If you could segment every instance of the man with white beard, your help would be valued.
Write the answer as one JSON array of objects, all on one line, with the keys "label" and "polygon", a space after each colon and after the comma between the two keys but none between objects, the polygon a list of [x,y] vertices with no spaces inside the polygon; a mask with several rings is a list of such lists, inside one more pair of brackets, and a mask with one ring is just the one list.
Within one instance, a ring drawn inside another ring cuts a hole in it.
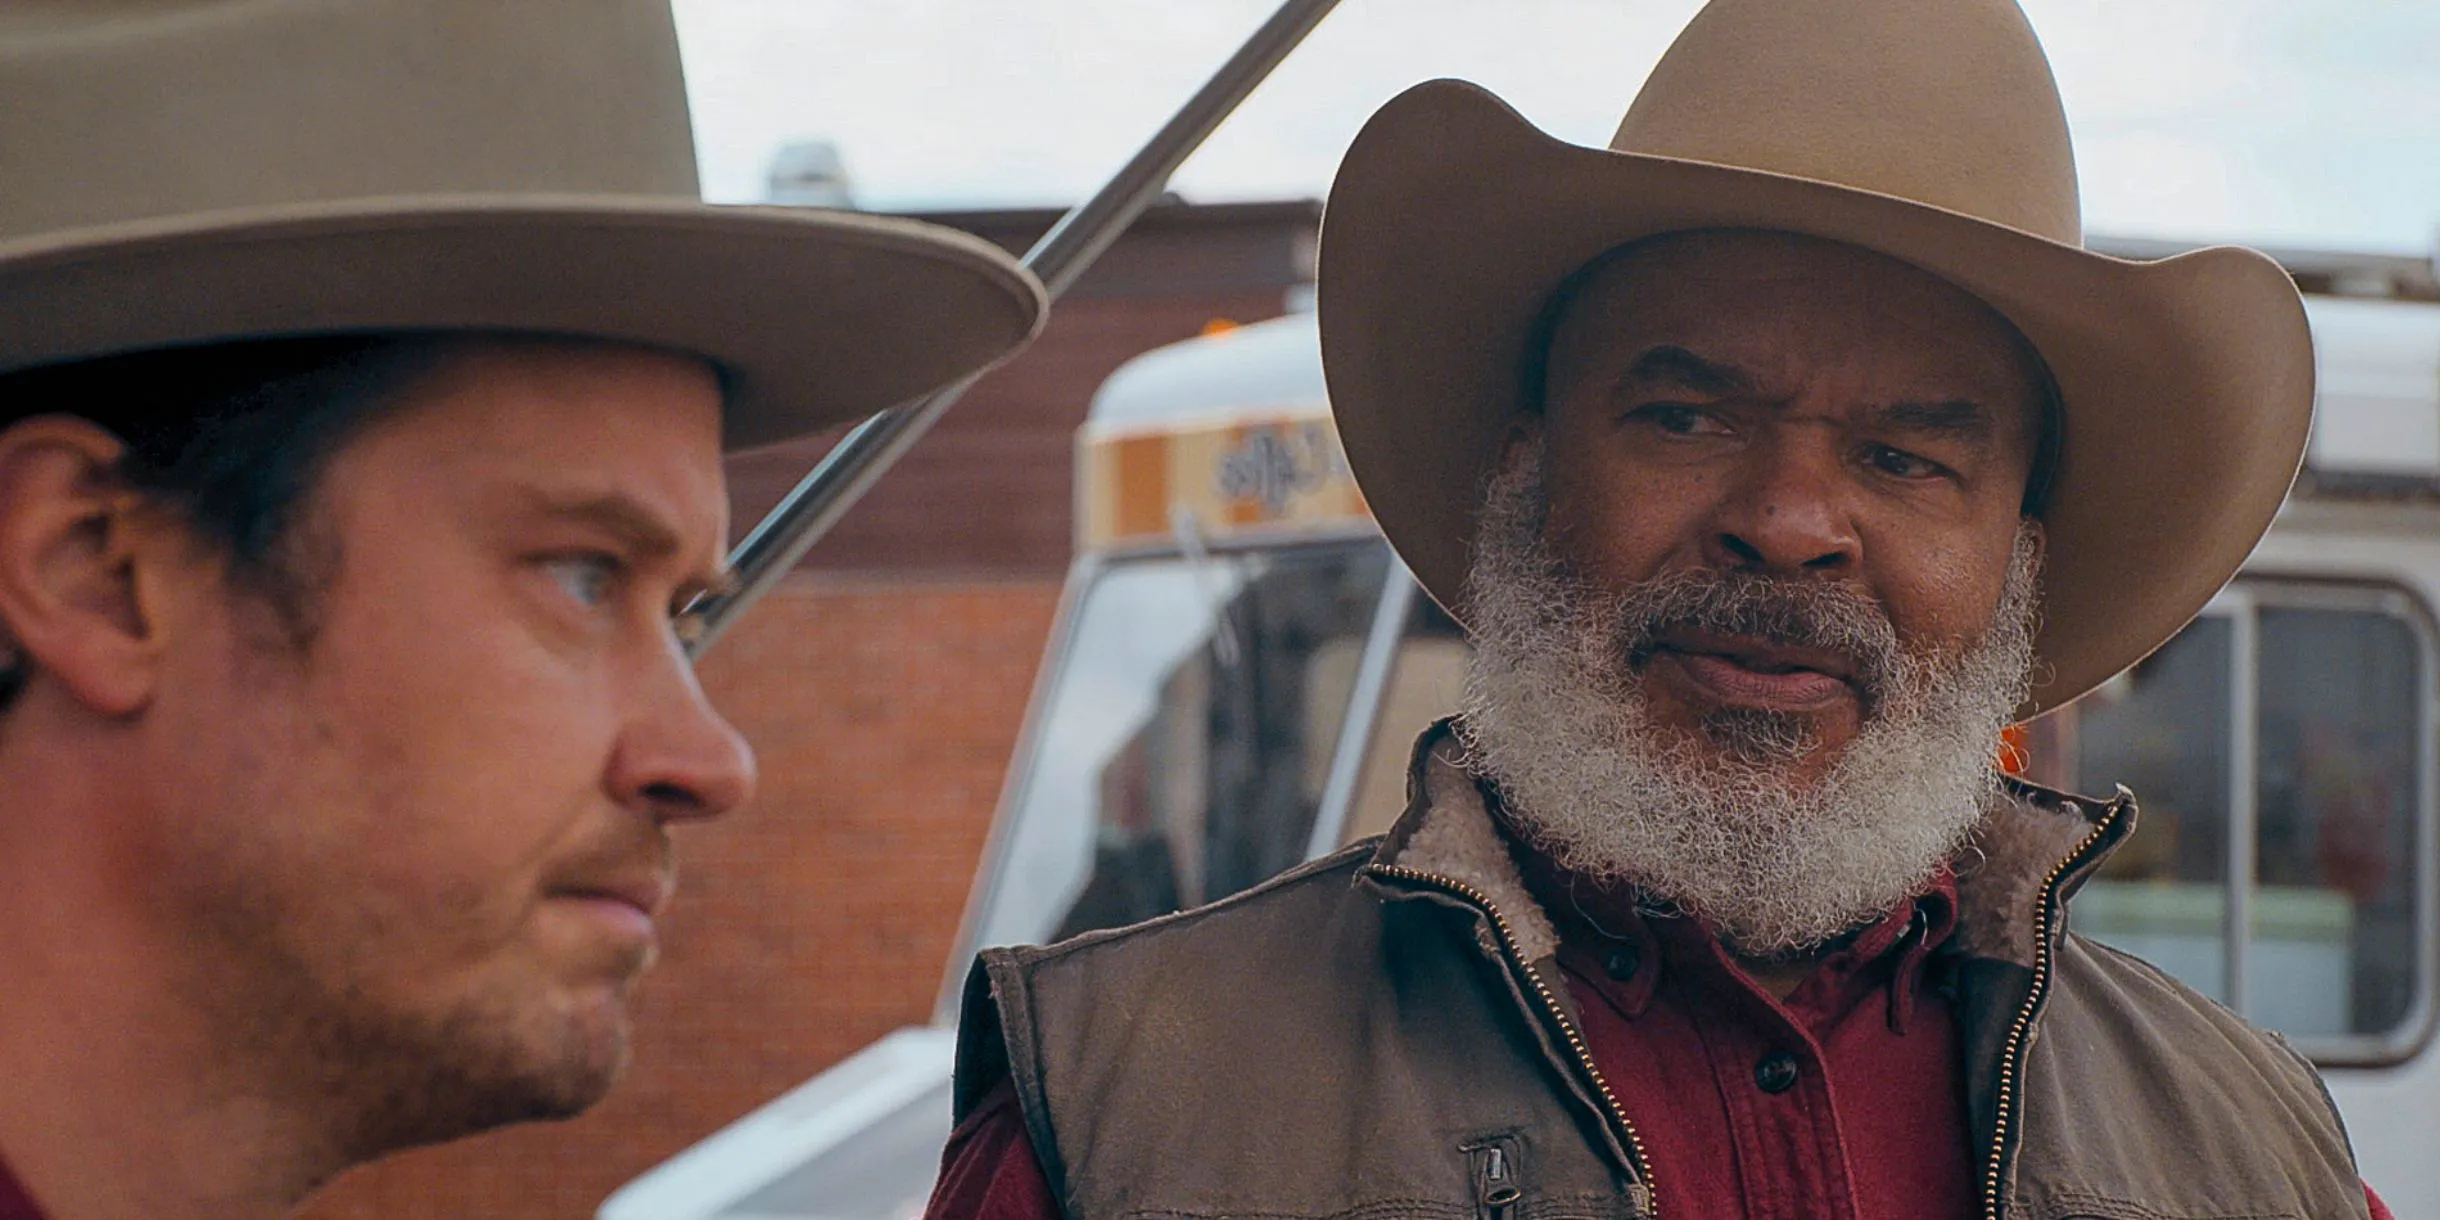
[{"label": "man with white beard", "polygon": [[[1784,995],[1824,947],[1911,897],[1956,851],[1997,790],[1994,744],[2025,694],[2030,659],[2041,532],[2030,519],[2016,531],[1996,609],[1970,639],[1902,641],[1887,609],[1853,583],[1786,574],[1787,560],[1846,563],[1854,543],[1820,534],[1829,517],[1771,513],[1716,541],[1753,548],[1753,561],[1703,559],[1612,588],[1562,556],[1550,536],[1550,425],[1519,438],[1491,482],[1480,517],[1465,603],[1473,648],[1465,715],[1453,725],[1473,768],[1496,787],[1509,824],[1573,880],[1620,889],[1702,918],[1742,963]],[[1620,291],[1639,281],[1631,270],[1668,257],[1750,257],[1774,263],[1773,280],[1793,261],[1858,262],[1860,252],[1741,232],[1655,239],[1633,259],[1606,260],[1599,284]],[[1896,265],[1835,268],[1850,284],[1911,273]],[[1643,406],[1636,425],[1675,438],[1654,415],[1693,408]],[[1696,450],[1721,443],[1690,436],[1664,443]],[[1712,464],[1733,477],[1755,458]]]},{"label": "man with white beard", "polygon": [[1436,81],[1394,99],[1359,135],[1334,185],[1321,248],[1320,323],[1334,410],[1350,463],[1388,539],[1475,645],[1464,711],[1417,743],[1408,810],[1391,832],[1209,908],[1052,947],[986,951],[968,986],[953,1134],[933,1217],[1991,1217],[2324,1217],[2380,1215],[2310,1064],[2159,971],[2067,932],[2066,903],[2135,824],[2135,803],[2055,794],[1999,773],[2002,730],[2088,691],[2167,641],[2236,570],[2285,496],[2310,426],[2312,347],[2293,284],[2260,254],[2224,248],[2145,265],[2084,251],[2062,108],[2037,41],[2010,0],[1713,0],[1652,73],[1607,151],[1558,144],[1473,86]]}]

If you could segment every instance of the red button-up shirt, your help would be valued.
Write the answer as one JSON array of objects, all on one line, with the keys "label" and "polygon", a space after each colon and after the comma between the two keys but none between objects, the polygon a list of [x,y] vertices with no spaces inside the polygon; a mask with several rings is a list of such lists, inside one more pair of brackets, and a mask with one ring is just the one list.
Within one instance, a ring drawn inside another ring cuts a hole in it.
[{"label": "red button-up shirt", "polygon": [[[1629,906],[1532,870],[1528,877],[1559,925],[1562,965],[1591,1056],[1637,1132],[1661,1214],[1688,1220],[1733,1217],[1862,1220],[1959,1220],[1977,1213],[1979,1150],[1972,1146],[1963,1093],[1960,1036],[1949,1004],[1926,991],[1925,964],[1956,927],[1956,893],[1948,877],[1826,957],[1783,1001],[1756,984],[1704,929],[1684,919],[1642,919]],[[953,1133],[927,1214],[928,1220],[1055,1220],[1062,1215],[1031,1148],[1015,1094],[1005,1083]],[[2388,1211],[2373,1198],[2374,1220],[2388,1220]]]},{"label": "red button-up shirt", "polygon": [[1563,928],[1559,963],[1567,975],[1589,1051],[1640,1139],[1661,1211],[1680,1217],[1957,1219],[1974,1213],[1976,1193],[1956,1022],[1946,1002],[1920,1002],[1928,953],[1955,929],[1955,884],[1945,878],[1829,955],[1784,999],[1775,998],[1734,963],[1715,937],[1688,919],[1642,919],[1628,906],[1565,884],[1537,886]]}]

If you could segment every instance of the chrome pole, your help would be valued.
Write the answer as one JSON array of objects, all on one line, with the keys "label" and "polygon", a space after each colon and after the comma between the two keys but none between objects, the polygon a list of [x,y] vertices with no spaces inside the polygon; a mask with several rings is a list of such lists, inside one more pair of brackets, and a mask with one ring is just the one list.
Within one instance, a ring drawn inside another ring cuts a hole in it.
[{"label": "chrome pole", "polygon": [[[1161,193],[1173,173],[1336,5],[1339,0],[1287,0],[1098,192],[1062,217],[1024,256],[1023,263],[1040,277],[1055,302]],[[688,647],[689,656],[700,656],[744,610],[771,590],[800,559],[957,400],[976,379],[969,378],[928,397],[880,413],[859,424],[815,466],[731,553],[730,562],[735,578],[730,587],[696,605],[702,627]]]},{"label": "chrome pole", "polygon": [[1410,619],[1417,583],[1404,563],[1390,551],[1384,581],[1331,756],[1331,760],[1304,859],[1316,860],[1342,848],[1367,756],[1385,710],[1382,705]]}]

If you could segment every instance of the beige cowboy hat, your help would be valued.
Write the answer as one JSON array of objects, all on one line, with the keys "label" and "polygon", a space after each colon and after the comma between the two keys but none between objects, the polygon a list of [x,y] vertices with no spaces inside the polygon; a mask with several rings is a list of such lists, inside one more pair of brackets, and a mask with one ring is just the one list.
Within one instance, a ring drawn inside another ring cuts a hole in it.
[{"label": "beige cowboy hat", "polygon": [[90,4],[47,1],[0,8],[0,372],[145,349],[301,334],[464,329],[536,332],[638,343],[704,356],[725,370],[730,391],[725,440],[733,448],[776,441],[860,417],[952,382],[1008,356],[1036,331],[1045,306],[1041,287],[998,247],[942,227],[855,213],[702,204],[675,33],[666,0],[160,0]]},{"label": "beige cowboy hat", "polygon": [[1665,231],[1716,228],[1776,229],[1846,242],[1905,260],[1967,289],[2010,319],[2048,361],[2062,393],[2065,423],[2044,523],[2049,540],[2031,717],[2090,690],[2170,639],[2236,571],[2270,522],[2302,461],[2313,403],[2313,350],[2297,289],[2277,264],[2253,251],[2221,247],[2145,263],[2083,250],[2075,169],[2062,108],[2042,48],[2010,0],[1712,0],[1653,69],[1607,150],[1569,145],[1539,132],[1491,94],[1462,81],[1427,82],[1390,101],[1359,133],[1332,187],[1319,250],[1319,325],[1330,396],[1351,467],[1385,533],[1436,600],[1457,610],[1479,488],[1522,401],[1520,370],[1530,329],[1551,291],[1572,271],[1614,245]]}]

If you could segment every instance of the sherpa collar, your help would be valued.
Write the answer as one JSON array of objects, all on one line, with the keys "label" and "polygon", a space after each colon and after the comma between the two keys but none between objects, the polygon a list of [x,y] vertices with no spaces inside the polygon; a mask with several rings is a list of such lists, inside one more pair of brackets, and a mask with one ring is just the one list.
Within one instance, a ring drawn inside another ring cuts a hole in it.
[{"label": "sherpa collar", "polygon": [[[1959,883],[1959,924],[1952,943],[1960,953],[2031,966],[2035,956],[2040,894],[2055,875],[2063,903],[2134,828],[2137,812],[2132,796],[2123,788],[2108,802],[2072,796],[2010,777],[1953,865]],[[1456,882],[1481,894],[1513,933],[1518,953],[1529,962],[1555,955],[1560,942],[1552,920],[1532,894],[1510,854],[1450,720],[1442,720],[1418,738],[1410,768],[1408,808],[1378,846],[1368,871],[1402,868]]]}]

